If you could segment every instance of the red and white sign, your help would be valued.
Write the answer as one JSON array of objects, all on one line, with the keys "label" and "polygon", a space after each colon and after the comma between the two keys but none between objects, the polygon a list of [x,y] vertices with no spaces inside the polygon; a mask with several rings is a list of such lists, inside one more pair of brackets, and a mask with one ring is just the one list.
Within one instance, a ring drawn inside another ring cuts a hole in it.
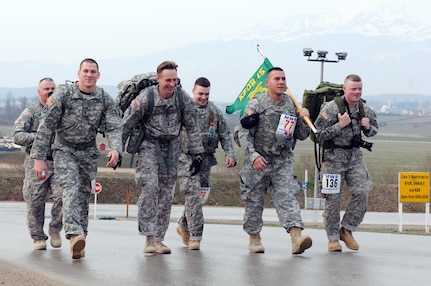
[{"label": "red and white sign", "polygon": [[97,194],[101,193],[102,192],[102,188],[101,184],[96,182],[95,185],[94,193]]}]

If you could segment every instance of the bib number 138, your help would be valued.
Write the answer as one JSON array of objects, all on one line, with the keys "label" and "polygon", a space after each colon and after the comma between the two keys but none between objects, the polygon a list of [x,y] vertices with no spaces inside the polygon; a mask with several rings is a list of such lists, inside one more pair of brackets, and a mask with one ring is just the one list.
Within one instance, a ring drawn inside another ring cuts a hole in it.
[{"label": "bib number 138", "polygon": [[321,192],[325,194],[331,194],[340,193],[341,185],[341,175],[339,174],[324,174],[322,178],[322,188]]}]

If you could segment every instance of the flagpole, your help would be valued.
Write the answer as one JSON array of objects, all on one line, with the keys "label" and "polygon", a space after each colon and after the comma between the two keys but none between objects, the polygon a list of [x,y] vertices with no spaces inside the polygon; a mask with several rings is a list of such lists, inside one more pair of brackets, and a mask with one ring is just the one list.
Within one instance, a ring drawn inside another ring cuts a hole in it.
[{"label": "flagpole", "polygon": [[[288,88],[286,88],[286,92],[298,110],[302,108],[297,101],[294,96]],[[314,133],[317,133],[317,129],[316,129],[311,121],[307,115],[306,117],[305,115],[304,120],[310,128]],[[267,58],[266,57],[263,52],[258,43],[257,45],[257,49],[263,58]]]}]

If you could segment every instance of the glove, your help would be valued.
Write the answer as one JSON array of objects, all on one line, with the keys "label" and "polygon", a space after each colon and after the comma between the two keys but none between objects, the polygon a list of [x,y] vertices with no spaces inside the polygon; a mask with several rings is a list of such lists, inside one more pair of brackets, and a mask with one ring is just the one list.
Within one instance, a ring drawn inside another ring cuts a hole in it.
[{"label": "glove", "polygon": [[242,126],[246,129],[250,129],[255,126],[259,123],[259,114],[257,113],[255,113],[248,116],[243,117],[240,121]]},{"label": "glove", "polygon": [[195,156],[190,167],[189,171],[191,172],[191,176],[194,176],[200,172],[201,164],[203,160],[203,155],[201,154],[197,154],[199,155],[195,155]]}]

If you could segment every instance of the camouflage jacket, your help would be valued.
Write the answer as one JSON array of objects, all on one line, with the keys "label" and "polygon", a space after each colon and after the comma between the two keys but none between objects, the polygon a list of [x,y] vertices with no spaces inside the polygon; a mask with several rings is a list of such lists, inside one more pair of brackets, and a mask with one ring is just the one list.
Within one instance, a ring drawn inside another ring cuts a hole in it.
[{"label": "camouflage jacket", "polygon": [[41,117],[42,113],[43,107],[39,100],[29,104],[22,112],[19,116],[14,123],[13,137],[14,143],[22,146],[26,147],[26,153],[29,154],[34,141]]},{"label": "camouflage jacket", "polygon": [[44,108],[43,120],[39,127],[31,153],[31,157],[35,159],[46,157],[46,151],[50,145],[49,139],[55,131],[55,146],[70,146],[61,142],[64,141],[77,146],[84,145],[95,142],[97,134],[100,131],[104,133],[108,139],[108,143],[111,148],[122,152],[122,142],[121,138],[122,128],[121,119],[116,104],[111,96],[98,87],[93,93],[89,94],[82,93],[78,88],[76,84],[65,84],[57,86]]},{"label": "camouflage jacket", "polygon": [[[268,93],[262,93],[254,96],[248,103],[246,109],[259,114],[259,123],[254,127],[250,129],[246,129],[239,125],[239,130],[238,135],[240,144],[245,156],[245,162],[250,164],[261,155],[269,162],[273,160],[280,163],[287,162],[293,162],[294,158],[292,150],[295,146],[296,140],[305,140],[309,135],[310,129],[306,123],[300,119],[297,111],[293,103],[286,93],[284,99],[279,101],[275,101],[271,99]],[[293,116],[297,118],[296,126],[290,144],[285,146],[279,146],[276,142],[275,134],[282,114]]]},{"label": "camouflage jacket", "polygon": [[[322,108],[314,124],[319,131],[316,135],[316,139],[320,142],[331,140],[336,146],[350,146],[353,135],[354,134],[360,135],[361,131],[360,118],[358,105],[350,109],[350,116],[352,120],[352,124],[340,129],[338,122],[338,118],[339,108],[334,100],[323,104]],[[374,111],[369,106],[363,103],[365,116],[370,119],[370,130],[362,132],[365,136],[370,137],[376,135],[378,130],[377,117]]]},{"label": "camouflage jacket", "polygon": [[[204,147],[206,156],[214,158],[214,162],[216,165],[214,154],[220,142],[222,148],[225,152],[225,157],[230,157],[237,161],[236,151],[233,144],[233,138],[222,112],[213,102],[209,101],[206,106],[202,106],[195,104],[197,115],[197,121],[198,123],[203,147]],[[185,131],[183,127],[180,135],[183,153],[188,153],[189,149],[188,144],[190,144]]]},{"label": "camouflage jacket", "polygon": [[[178,97],[178,91],[175,90],[174,95],[166,100],[159,95],[158,86],[148,87],[154,89],[154,104],[151,116],[143,125],[146,136],[163,140],[170,140],[178,137],[182,125],[185,127],[189,142],[190,152],[193,154],[199,154],[204,153],[200,136],[199,129],[197,122],[196,113],[191,97],[182,89],[184,108],[180,111]],[[129,114],[123,118],[123,142],[125,142],[132,132],[134,126],[142,122],[144,115],[148,108],[148,89],[143,89],[136,98]]]}]

